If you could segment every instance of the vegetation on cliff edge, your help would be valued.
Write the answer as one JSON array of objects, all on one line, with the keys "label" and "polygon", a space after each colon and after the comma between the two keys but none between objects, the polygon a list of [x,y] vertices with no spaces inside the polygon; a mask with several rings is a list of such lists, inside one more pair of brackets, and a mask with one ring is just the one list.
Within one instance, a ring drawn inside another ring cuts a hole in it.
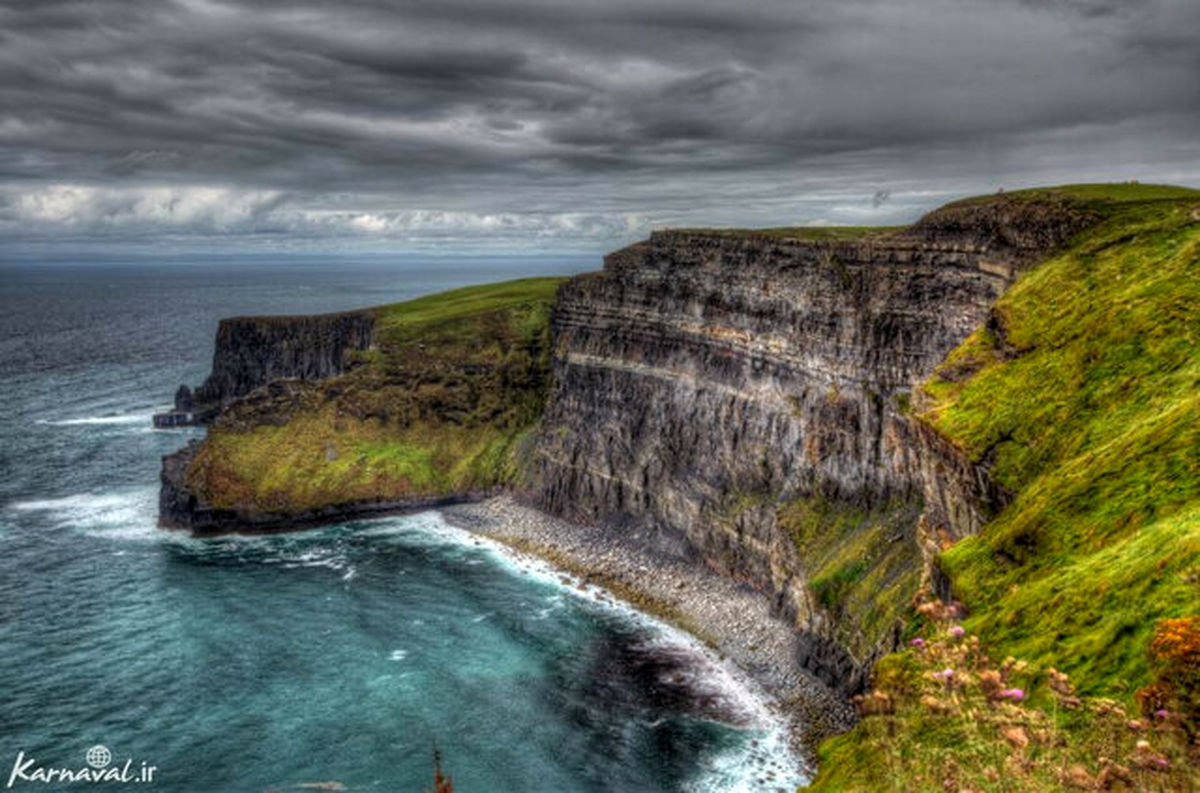
[{"label": "vegetation on cliff edge", "polygon": [[958,622],[962,608],[923,597],[916,605],[924,620],[923,630],[904,651],[887,656],[875,668],[872,691],[856,699],[864,719],[854,731],[827,741],[821,748],[821,772],[815,788],[829,791],[1006,791],[1014,793],[1087,790],[1187,791],[1195,789],[1196,676],[1200,673],[1200,619],[1174,621],[1159,629],[1153,647],[1158,695],[1152,700],[1131,705],[1115,699],[1082,695],[1069,675],[1053,667],[1040,667],[1010,656],[999,661]]},{"label": "vegetation on cliff edge", "polygon": [[[1200,191],[1145,185],[1089,185],[1009,194],[1015,200],[1036,200],[1041,195],[1066,196],[1104,219],[1021,278],[994,307],[992,320],[954,351],[913,399],[913,411],[1016,494],[1014,501],[979,534],[944,549],[940,562],[966,612],[960,627],[981,640],[974,680],[993,658],[1020,657],[1031,671],[1026,712],[998,717],[977,688],[952,707],[929,692],[896,693],[898,668],[929,677],[914,648],[881,663],[873,684],[896,701],[876,713],[869,701],[860,727],[824,745],[816,790],[923,790],[1190,789],[1196,768],[1173,772],[1173,762],[1196,762],[1193,724],[1179,724],[1187,713],[1155,706],[1154,636],[1167,626],[1200,614]],[[1121,714],[1141,708],[1164,713],[1163,735],[1135,736]],[[1050,683],[1058,674],[1069,680],[1076,709],[1060,709]],[[1183,700],[1200,690],[1200,663],[1180,682]]]},{"label": "vegetation on cliff edge", "polygon": [[876,646],[887,643],[888,634],[899,629],[909,612],[911,597],[919,586],[921,559],[914,535],[920,505],[894,502],[869,508],[831,500],[818,495],[784,502],[777,510],[779,525],[790,534],[804,563],[809,587],[816,601],[830,617],[836,640],[860,660],[865,660]]},{"label": "vegetation on cliff edge", "polygon": [[942,564],[972,616],[967,624],[1010,653],[1056,665],[1078,676],[1081,686],[1092,693],[1123,694],[1146,682],[1145,650],[1156,620],[1200,610],[1200,222],[1194,217],[1200,194],[1189,200],[1126,204],[1066,252],[1046,262],[1020,280],[994,307],[992,323],[972,335],[939,369],[917,400],[919,415],[989,470],[991,476],[1018,496],[980,536],[964,540],[943,554]]},{"label": "vegetation on cliff edge", "polygon": [[796,240],[810,242],[845,242],[866,241],[903,230],[903,226],[888,227],[876,226],[792,226],[748,229],[738,228],[709,228],[671,229],[672,233],[685,235],[690,234],[732,238],[747,238],[758,237],[779,240]]}]

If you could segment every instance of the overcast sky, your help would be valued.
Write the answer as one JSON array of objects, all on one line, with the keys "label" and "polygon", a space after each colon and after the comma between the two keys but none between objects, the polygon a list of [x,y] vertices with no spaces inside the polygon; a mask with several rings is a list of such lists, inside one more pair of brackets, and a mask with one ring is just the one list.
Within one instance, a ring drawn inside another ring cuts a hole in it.
[{"label": "overcast sky", "polygon": [[131,249],[496,250],[601,251],[667,225],[760,225],[897,222],[956,196],[1034,184],[1133,179],[1200,185],[1200,3],[1195,0],[728,0],[325,0],[310,3],[261,0],[0,0],[0,252],[85,246]]}]

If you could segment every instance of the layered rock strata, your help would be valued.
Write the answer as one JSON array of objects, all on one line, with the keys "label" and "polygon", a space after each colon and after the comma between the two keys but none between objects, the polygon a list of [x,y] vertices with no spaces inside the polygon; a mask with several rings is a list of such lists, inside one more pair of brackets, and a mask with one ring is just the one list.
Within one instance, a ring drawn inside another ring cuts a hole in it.
[{"label": "layered rock strata", "polygon": [[[1026,266],[1090,220],[1061,207],[1023,206],[1000,202],[940,210],[906,231],[851,241],[808,241],[775,234],[664,231],[607,257],[603,272],[576,278],[561,289],[553,321],[553,380],[539,448],[539,505],[556,514],[683,535],[704,561],[768,593],[806,634],[801,660],[846,693],[862,687],[872,658],[892,648],[897,637],[890,627],[850,642],[811,595],[807,562],[777,518],[778,505],[809,497],[871,509],[886,507],[907,516],[891,542],[918,543],[918,522],[925,532],[971,533],[1002,498],[980,470],[931,430],[906,418],[908,393],[987,316],[989,307]],[[922,521],[916,520],[922,503],[931,508]]]}]

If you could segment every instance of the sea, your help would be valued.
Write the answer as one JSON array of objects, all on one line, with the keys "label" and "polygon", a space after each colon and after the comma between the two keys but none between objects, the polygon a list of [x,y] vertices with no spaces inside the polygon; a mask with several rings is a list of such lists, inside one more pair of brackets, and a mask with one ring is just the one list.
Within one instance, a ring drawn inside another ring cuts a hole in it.
[{"label": "sea", "polygon": [[217,320],[233,315],[316,313],[382,304],[473,283],[598,269],[598,257],[460,257],[308,256],[69,262],[0,262],[0,782],[13,790],[134,790],[148,793],[331,790],[413,793],[432,788],[434,749],[458,793],[724,791],[794,791],[807,769],[788,749],[787,731],[756,688],[685,635],[529,559],[519,558],[429,512],[267,536],[200,539],[155,527],[160,459],[204,430],[153,430],[150,416],[169,405],[177,385],[201,383],[210,366]]}]

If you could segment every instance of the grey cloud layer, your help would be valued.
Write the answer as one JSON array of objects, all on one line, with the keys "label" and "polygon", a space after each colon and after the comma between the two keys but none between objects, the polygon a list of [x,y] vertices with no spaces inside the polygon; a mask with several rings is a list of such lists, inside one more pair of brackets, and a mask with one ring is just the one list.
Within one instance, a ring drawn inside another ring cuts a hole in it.
[{"label": "grey cloud layer", "polygon": [[889,220],[958,192],[1064,179],[1156,178],[1195,182],[1200,176],[1200,46],[1200,5],[1193,1],[850,0],[834,3],[615,0],[582,3],[479,0],[298,2],[182,0],[0,1],[0,236],[149,235],[160,229],[201,234],[417,235],[436,216],[445,236],[485,237],[498,229],[540,240],[574,232],[606,240],[641,231],[638,224]]}]

